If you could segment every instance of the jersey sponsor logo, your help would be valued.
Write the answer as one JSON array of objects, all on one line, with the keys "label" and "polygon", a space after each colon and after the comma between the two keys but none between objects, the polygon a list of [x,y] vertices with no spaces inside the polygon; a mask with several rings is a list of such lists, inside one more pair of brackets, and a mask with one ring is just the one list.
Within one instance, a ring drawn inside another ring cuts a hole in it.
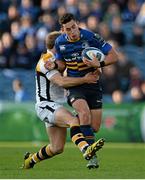
[{"label": "jersey sponsor logo", "polygon": [[76,56],[78,57],[67,58],[69,59],[65,58],[64,58],[66,62],[76,61],[77,60],[81,60],[83,58],[80,56]]},{"label": "jersey sponsor logo", "polygon": [[75,101],[75,98],[73,96],[70,100],[71,103]]},{"label": "jersey sponsor logo", "polygon": [[70,56],[75,57],[79,56],[79,53],[75,53],[77,52],[74,53]]},{"label": "jersey sponsor logo", "polygon": [[66,62],[76,61],[77,57],[72,57],[74,58],[68,58],[70,59],[64,58]]},{"label": "jersey sponsor logo", "polygon": [[87,41],[86,41],[82,43],[82,48],[84,48],[84,49],[88,47],[89,47],[89,45]]},{"label": "jersey sponsor logo", "polygon": [[102,100],[96,100],[97,103],[102,103]]},{"label": "jersey sponsor logo", "polygon": [[61,51],[62,51],[66,50],[66,46],[65,45],[61,45],[59,46],[60,50]]}]

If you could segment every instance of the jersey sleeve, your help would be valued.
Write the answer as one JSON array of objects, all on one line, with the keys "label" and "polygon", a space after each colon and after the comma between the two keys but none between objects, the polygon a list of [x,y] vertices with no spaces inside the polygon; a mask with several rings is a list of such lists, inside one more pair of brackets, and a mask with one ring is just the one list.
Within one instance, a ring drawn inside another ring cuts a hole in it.
[{"label": "jersey sleeve", "polygon": [[49,70],[46,68],[45,67],[45,63],[48,61],[52,61],[52,63],[55,59],[54,54],[52,52],[48,51],[47,53],[41,55],[41,57],[36,67],[36,72],[39,72],[43,74],[48,78],[46,79],[49,79],[55,74],[60,72],[57,70]]},{"label": "jersey sleeve", "polygon": [[51,80],[49,79],[53,77],[51,76],[54,76],[56,74],[60,74],[59,71],[54,69],[55,70],[48,71],[46,74],[47,79]]},{"label": "jersey sleeve", "polygon": [[102,38],[104,37],[102,37],[98,34],[94,34],[92,39],[93,39],[94,44],[96,44],[99,49],[106,55],[108,54],[108,53],[112,48],[113,47]]}]

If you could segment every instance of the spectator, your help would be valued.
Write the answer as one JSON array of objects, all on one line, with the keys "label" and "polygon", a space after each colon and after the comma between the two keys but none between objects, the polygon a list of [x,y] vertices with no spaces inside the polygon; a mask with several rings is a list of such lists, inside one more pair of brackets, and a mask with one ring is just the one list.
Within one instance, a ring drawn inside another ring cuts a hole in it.
[{"label": "spectator", "polygon": [[130,71],[129,71],[133,66],[134,68],[133,62],[132,64],[131,59],[129,62],[128,58],[124,52],[120,50],[119,52],[118,50],[118,60],[116,64],[115,63],[116,67],[117,70],[116,70],[119,76],[120,88],[120,90],[124,92],[124,93],[128,91],[130,86]]},{"label": "spectator", "polygon": [[15,53],[15,49],[14,42],[12,36],[9,32],[4,32],[6,33],[3,33],[1,40],[2,40],[3,48],[3,54],[6,58],[7,60],[7,64],[6,68],[11,68],[11,64],[12,58]]},{"label": "spectator", "polygon": [[143,35],[144,31],[142,27],[136,24],[134,24],[133,29],[133,33],[131,43],[136,46],[141,47],[144,45]]},{"label": "spectator", "polygon": [[143,97],[144,99],[143,94],[140,88],[140,87],[135,86],[137,87],[132,87],[129,92],[128,92],[126,96],[127,102],[134,102],[135,103],[140,102],[144,100]]},{"label": "spectator", "polygon": [[57,10],[58,5],[60,5],[58,0],[41,0],[41,9],[42,13],[48,13],[53,15],[51,16],[55,15],[55,14]]},{"label": "spectator", "polygon": [[87,19],[86,25],[87,23],[87,28],[92,31],[97,33],[98,31],[99,23],[99,19],[93,15],[94,16],[89,16]]},{"label": "spectator", "polygon": [[40,58],[41,52],[38,48],[37,45],[37,41],[35,37],[36,36],[31,35],[27,34],[29,35],[26,35],[25,41],[25,45],[27,49],[30,56],[30,60],[33,68],[35,67],[39,58]]},{"label": "spectator", "polygon": [[11,23],[10,30],[11,34],[14,40],[14,41],[18,43],[22,41],[21,36],[20,29],[20,25],[19,21],[14,21]]},{"label": "spectator", "polygon": [[21,0],[21,3],[19,9],[20,16],[23,16],[21,17],[26,16],[30,16],[32,19],[32,21],[37,21],[38,15],[39,15],[39,11],[38,7],[34,6],[33,5],[33,1],[31,0]]},{"label": "spectator", "polygon": [[131,69],[130,67],[130,88],[137,87],[139,88],[143,81],[143,78],[140,70],[136,67],[132,67]]},{"label": "spectator", "polygon": [[104,67],[104,70],[102,75],[103,85],[103,90],[104,94],[111,95],[112,95],[112,94],[115,90],[120,89],[119,74],[118,75],[116,67],[115,65],[111,65],[111,66]]},{"label": "spectator", "polygon": [[121,16],[115,16],[112,18],[111,29],[111,38],[118,42],[118,43],[120,46],[124,46],[126,43],[126,37],[124,33],[121,28],[122,26],[122,21],[120,17]]},{"label": "spectator", "polygon": [[79,21],[81,21],[86,22],[88,17],[91,15],[90,9],[90,5],[91,4],[87,3],[87,1],[80,1],[78,2],[79,14],[79,18],[78,16]]},{"label": "spectator", "polygon": [[99,34],[107,41],[111,38],[110,35],[111,37],[110,29],[107,23],[105,22],[100,22],[98,28]]},{"label": "spectator", "polygon": [[22,41],[21,44],[23,42],[25,38],[26,34],[34,34],[35,32],[35,28],[34,28],[32,23],[32,19],[30,15],[24,15],[26,16],[22,16],[20,20],[20,26],[21,26],[20,30],[19,34],[20,32],[21,40]]},{"label": "spectator", "polygon": [[107,9],[107,10],[104,15],[103,20],[104,21],[109,24],[111,23],[109,22],[112,22],[113,17],[118,16],[120,16],[120,10],[118,5],[114,3],[111,4],[110,3]]},{"label": "spectator", "polygon": [[128,0],[127,5],[127,6],[122,13],[122,18],[124,22],[132,22],[136,19],[139,9],[139,5],[136,0]]},{"label": "spectator", "polygon": [[55,25],[56,21],[54,21],[53,17],[51,15],[47,13],[46,13],[44,14],[43,14],[39,20],[40,20],[40,28],[44,27],[44,29],[45,27],[47,31],[50,32],[54,30],[55,30],[56,26]]},{"label": "spectator", "polygon": [[136,23],[143,27],[145,27],[145,1],[142,5],[138,14],[135,21],[136,21]]},{"label": "spectator", "polygon": [[8,63],[9,63],[7,58],[4,54],[4,48],[1,40],[0,43],[0,68],[7,68],[8,67]]},{"label": "spectator", "polygon": [[79,12],[77,5],[77,0],[65,0],[66,4],[67,13],[68,12],[69,12],[75,15],[76,17]]},{"label": "spectator", "polygon": [[18,21],[19,19],[19,13],[17,7],[14,5],[10,5],[8,9],[8,19],[10,24],[14,21]]},{"label": "spectator", "polygon": [[123,95],[122,91],[118,90],[116,90],[112,93],[112,97],[113,103],[117,104],[121,104],[123,101]]},{"label": "spectator", "polygon": [[32,61],[30,53],[29,53],[27,48],[25,44],[18,44],[18,47],[17,47],[15,56],[13,58],[13,66],[19,68],[27,69],[31,69],[32,67]]},{"label": "spectator", "polygon": [[18,79],[14,79],[12,83],[13,90],[15,94],[14,95],[14,101],[17,102],[21,102],[28,101],[29,100],[28,95],[24,89],[22,82]]}]

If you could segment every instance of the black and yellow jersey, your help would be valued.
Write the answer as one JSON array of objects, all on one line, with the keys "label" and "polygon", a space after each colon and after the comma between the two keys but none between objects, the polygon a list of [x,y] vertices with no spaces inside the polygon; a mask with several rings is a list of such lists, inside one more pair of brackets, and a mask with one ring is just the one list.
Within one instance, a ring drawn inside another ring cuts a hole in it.
[{"label": "black and yellow jersey", "polygon": [[63,88],[58,86],[59,85],[53,84],[54,83],[50,82],[50,79],[54,74],[59,73],[58,70],[50,70],[46,69],[44,65],[46,61],[50,60],[53,61],[54,61],[55,58],[52,52],[48,51],[47,52],[47,53],[42,54],[39,61],[38,62],[36,66],[36,76],[35,74],[36,80],[36,102],[45,101],[54,101],[56,102],[61,99],[62,102],[64,97],[64,90]]}]

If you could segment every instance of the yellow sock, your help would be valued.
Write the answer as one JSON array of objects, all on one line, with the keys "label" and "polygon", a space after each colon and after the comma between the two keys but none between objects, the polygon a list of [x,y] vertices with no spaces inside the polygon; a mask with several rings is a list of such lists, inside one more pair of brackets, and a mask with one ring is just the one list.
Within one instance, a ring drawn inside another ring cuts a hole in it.
[{"label": "yellow sock", "polygon": [[35,163],[39,162],[46,159],[50,158],[54,156],[55,155],[51,152],[50,147],[49,145],[42,147],[38,152],[33,154],[32,159]]},{"label": "yellow sock", "polygon": [[76,144],[81,151],[83,151],[85,147],[89,146],[88,145],[88,144],[85,139],[85,138],[82,133],[79,126],[74,126],[70,128],[70,132],[72,141]]}]

